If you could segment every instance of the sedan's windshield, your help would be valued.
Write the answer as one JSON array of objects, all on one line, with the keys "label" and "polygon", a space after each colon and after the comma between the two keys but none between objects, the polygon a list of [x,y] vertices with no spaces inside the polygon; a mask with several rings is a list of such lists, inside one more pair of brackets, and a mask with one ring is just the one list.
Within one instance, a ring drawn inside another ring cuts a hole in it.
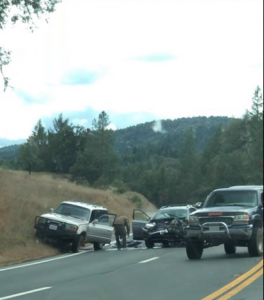
[{"label": "sedan's windshield", "polygon": [[64,203],[62,203],[54,212],[58,214],[60,214],[77,218],[81,219],[88,220],[90,215],[90,210],[85,208],[68,204]]},{"label": "sedan's windshield", "polygon": [[187,216],[187,210],[185,209],[172,209],[168,210],[164,210],[157,212],[153,219],[159,220],[158,219],[175,218],[186,218]]},{"label": "sedan's windshield", "polygon": [[205,203],[204,207],[231,206],[242,206],[253,207],[257,205],[257,192],[253,191],[225,191],[223,192],[216,192],[214,193],[210,196],[209,197]]}]

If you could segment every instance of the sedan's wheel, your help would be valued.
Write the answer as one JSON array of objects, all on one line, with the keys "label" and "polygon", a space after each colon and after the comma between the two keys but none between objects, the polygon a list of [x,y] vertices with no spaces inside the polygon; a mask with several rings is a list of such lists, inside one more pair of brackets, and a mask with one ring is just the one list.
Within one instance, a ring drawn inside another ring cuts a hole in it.
[{"label": "sedan's wheel", "polygon": [[154,246],[154,242],[153,242],[149,240],[145,240],[145,244],[148,249],[152,249]]},{"label": "sedan's wheel", "polygon": [[186,246],[186,253],[189,259],[192,260],[197,260],[201,258],[203,253],[203,249],[204,243],[203,241],[192,241],[188,240]]},{"label": "sedan's wheel", "polygon": [[72,246],[72,252],[74,253],[78,253],[81,247],[84,246],[85,242],[85,237],[84,235],[80,235],[73,241]]},{"label": "sedan's wheel", "polygon": [[94,243],[94,250],[97,251],[103,249],[104,244],[102,243]]},{"label": "sedan's wheel", "polygon": [[253,233],[251,238],[249,242],[248,249],[249,254],[251,257],[255,257],[262,256],[263,254],[263,229],[259,228],[260,227],[256,227],[253,229]]},{"label": "sedan's wheel", "polygon": [[226,254],[231,255],[236,253],[236,245],[235,247],[234,243],[230,242],[228,242],[224,244],[224,247]]}]

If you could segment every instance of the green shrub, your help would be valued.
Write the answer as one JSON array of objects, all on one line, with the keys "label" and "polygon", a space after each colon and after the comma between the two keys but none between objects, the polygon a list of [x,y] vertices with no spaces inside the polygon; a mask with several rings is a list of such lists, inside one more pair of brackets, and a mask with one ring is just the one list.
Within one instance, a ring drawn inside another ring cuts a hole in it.
[{"label": "green shrub", "polygon": [[142,200],[136,195],[133,196],[128,198],[130,202],[131,202],[137,205],[137,208],[141,208],[142,206]]}]

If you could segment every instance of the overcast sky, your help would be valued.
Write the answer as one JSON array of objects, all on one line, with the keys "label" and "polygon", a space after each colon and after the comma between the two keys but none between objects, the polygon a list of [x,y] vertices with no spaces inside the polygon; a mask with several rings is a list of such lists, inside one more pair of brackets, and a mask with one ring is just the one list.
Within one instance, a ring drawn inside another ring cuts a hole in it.
[{"label": "overcast sky", "polygon": [[50,126],[52,119],[62,113],[74,123],[89,127],[93,119],[104,109],[109,115],[113,127],[118,129],[153,120],[200,116],[225,116],[242,117],[246,110],[251,107],[253,93],[258,84],[263,89],[263,0],[209,0],[205,1],[197,0],[155,0],[62,0],[55,13],[51,14],[48,24],[43,21],[37,23],[39,28],[32,33],[22,25],[10,26],[0,32],[0,45],[12,51],[12,63],[4,69],[14,88],[3,93],[3,83],[0,78],[0,138],[15,139],[27,138],[38,120],[43,119],[46,126]]}]

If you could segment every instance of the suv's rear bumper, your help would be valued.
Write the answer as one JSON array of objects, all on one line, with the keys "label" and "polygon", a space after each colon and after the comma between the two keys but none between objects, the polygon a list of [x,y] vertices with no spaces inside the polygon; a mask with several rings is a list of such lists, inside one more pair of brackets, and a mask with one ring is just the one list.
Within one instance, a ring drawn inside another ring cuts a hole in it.
[{"label": "suv's rear bumper", "polygon": [[[232,240],[236,241],[243,240],[248,240],[251,238],[253,231],[253,225],[238,225],[230,227],[225,226],[221,226],[224,224],[211,224],[207,223],[202,226],[189,226],[187,229],[187,237],[191,239],[202,239],[210,241],[211,240],[217,240],[215,239],[224,240]],[[215,231],[211,232],[204,229],[207,227],[209,227],[209,225],[215,226],[219,225],[220,229],[219,231]]]}]

